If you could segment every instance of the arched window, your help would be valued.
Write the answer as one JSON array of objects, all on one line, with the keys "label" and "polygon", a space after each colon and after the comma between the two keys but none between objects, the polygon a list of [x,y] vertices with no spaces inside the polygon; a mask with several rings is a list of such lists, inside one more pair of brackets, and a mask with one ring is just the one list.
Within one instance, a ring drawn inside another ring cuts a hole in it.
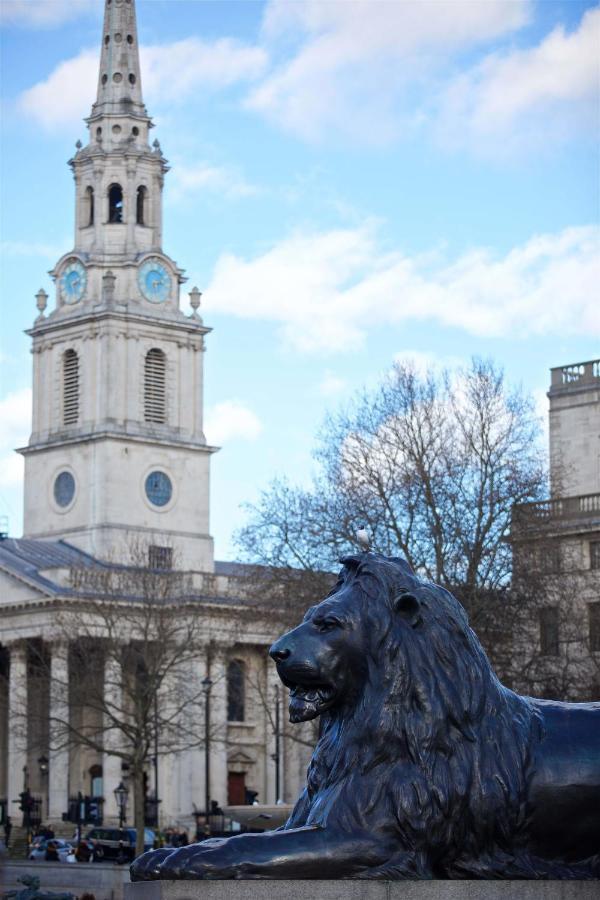
[{"label": "arched window", "polygon": [[79,361],[77,353],[74,350],[70,349],[63,354],[63,425],[77,424],[79,417]]},{"label": "arched window", "polygon": [[146,422],[161,424],[166,423],[166,356],[162,350],[153,347],[146,355],[144,369],[144,418]]},{"label": "arched window", "polygon": [[237,722],[241,722],[245,720],[245,667],[244,663],[238,660],[233,660],[229,662],[227,672],[227,691],[228,713],[228,721]]},{"label": "arched window", "polygon": [[123,223],[123,194],[121,186],[118,184],[112,184],[109,188],[108,192],[109,204],[109,223]]},{"label": "arched window", "polygon": [[85,226],[90,226],[94,224],[94,191],[92,187],[88,186],[85,192],[85,205],[84,220]]},{"label": "arched window", "polygon": [[101,765],[95,764],[89,770],[91,785],[91,791],[90,796],[93,798],[99,798],[103,796],[103,769]]},{"label": "arched window", "polygon": [[144,225],[145,224],[146,201],[147,195],[147,190],[145,186],[139,186],[137,190],[136,209],[136,220],[137,224]]}]

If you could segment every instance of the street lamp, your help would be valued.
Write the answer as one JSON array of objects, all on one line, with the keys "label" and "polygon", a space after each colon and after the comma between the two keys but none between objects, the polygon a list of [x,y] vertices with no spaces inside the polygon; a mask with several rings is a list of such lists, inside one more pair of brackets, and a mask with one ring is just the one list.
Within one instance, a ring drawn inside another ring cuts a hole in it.
[{"label": "street lamp", "polygon": [[116,862],[122,864],[127,861],[124,855],[123,848],[123,826],[126,816],[126,810],[129,791],[122,781],[113,792],[115,797],[116,802],[119,813],[119,853]]},{"label": "street lamp", "polygon": [[[45,754],[43,754],[37,759],[40,773],[44,781],[48,775],[49,769],[49,761]],[[49,798],[47,794],[48,810],[48,816],[49,814]]]},{"label": "street lamp", "polygon": [[275,725],[274,729],[275,733],[275,752],[270,756],[275,764],[275,797],[276,803],[281,803],[281,779],[280,775],[281,771],[281,757],[280,734],[280,705],[279,690],[277,686],[275,688]]},{"label": "street lamp", "polygon": [[210,694],[213,684],[212,680],[208,674],[202,681],[202,687],[205,697],[205,823],[206,821],[205,830],[207,835],[210,835],[209,811],[210,803]]}]

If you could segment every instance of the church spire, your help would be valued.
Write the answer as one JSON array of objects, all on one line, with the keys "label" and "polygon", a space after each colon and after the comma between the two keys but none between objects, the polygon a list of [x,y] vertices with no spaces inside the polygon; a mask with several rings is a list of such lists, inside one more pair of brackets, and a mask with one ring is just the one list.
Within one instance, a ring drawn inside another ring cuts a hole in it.
[{"label": "church spire", "polygon": [[91,119],[104,115],[120,115],[147,116],[142,96],[135,4],[134,0],[105,0],[105,8],[97,98],[92,108]]}]

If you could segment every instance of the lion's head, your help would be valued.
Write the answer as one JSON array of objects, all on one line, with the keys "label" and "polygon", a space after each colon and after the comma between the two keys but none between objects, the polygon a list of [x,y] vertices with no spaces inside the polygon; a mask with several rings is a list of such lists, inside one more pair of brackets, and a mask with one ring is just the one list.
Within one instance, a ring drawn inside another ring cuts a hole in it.
[{"label": "lion's head", "polygon": [[[307,789],[286,827],[321,823],[332,814],[328,798],[339,795],[338,787],[360,774],[369,791],[360,800],[350,792],[342,804],[360,817],[388,807],[392,795],[416,844],[427,836],[432,845],[473,848],[483,835],[490,844],[520,827],[531,728],[536,727],[529,704],[499,683],[460,603],[446,590],[417,578],[404,560],[367,553],[346,557],[336,586],[322,602],[308,610],[301,625],[281,637],[270,649],[282,681],[290,690],[290,720],[295,723],[321,716],[320,737],[309,767]],[[475,836],[468,822],[486,823]],[[457,810],[449,823],[446,810]]]},{"label": "lion's head", "polygon": [[[471,708],[461,703],[455,678],[460,677],[463,685],[472,680],[495,679],[479,643],[470,628],[463,607],[445,590],[417,578],[404,560],[366,553],[342,559],[343,567],[335,587],[325,599],[308,610],[301,624],[278,640],[270,649],[282,681],[290,690],[290,721],[295,722],[309,720],[328,711],[333,715],[349,715],[368,700],[371,713],[374,696],[386,698],[389,713],[391,696],[403,711],[412,705],[431,711],[432,695],[439,695],[445,712],[451,709],[456,717],[461,706],[459,727],[474,719],[480,711],[478,702]],[[450,680],[441,682],[442,673]]]}]

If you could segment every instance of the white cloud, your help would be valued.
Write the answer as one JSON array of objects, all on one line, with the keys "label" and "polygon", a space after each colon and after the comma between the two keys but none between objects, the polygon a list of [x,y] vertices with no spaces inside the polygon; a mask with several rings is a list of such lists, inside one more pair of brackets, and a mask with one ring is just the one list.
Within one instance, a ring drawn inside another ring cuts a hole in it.
[{"label": "white cloud", "polygon": [[21,485],[23,480],[23,458],[14,452],[14,448],[23,446],[27,443],[31,429],[31,418],[32,392],[30,388],[24,388],[6,395],[0,402],[0,487],[6,488]]},{"label": "white cloud", "polygon": [[548,447],[549,437],[549,401],[547,395],[546,390],[542,388],[535,388],[532,393],[535,407],[535,412],[540,422],[544,439],[544,445]]},{"label": "white cloud", "polygon": [[255,195],[260,190],[245,180],[241,174],[234,169],[221,166],[217,166],[205,161],[201,161],[189,166],[181,162],[174,162],[169,191],[169,198],[176,202],[202,191],[216,192],[225,197],[235,199]]},{"label": "white cloud", "polygon": [[89,113],[93,99],[95,98],[98,73],[98,50],[82,50],[79,55],[61,63],[52,71],[46,80],[40,82],[23,92],[18,99],[18,105],[25,114],[49,129],[60,129],[66,124],[77,122]]},{"label": "white cloud", "polygon": [[346,380],[336,375],[333,371],[327,370],[324,375],[319,387],[319,392],[324,396],[329,397],[334,396],[344,391],[347,385]]},{"label": "white cloud", "polygon": [[[255,79],[262,71],[266,63],[266,55],[262,49],[243,45],[234,40],[222,39],[211,43],[192,38],[158,46],[142,46],[140,50],[144,98],[150,108],[185,100],[199,88],[204,92],[228,87],[238,82]],[[59,129],[86,116],[96,95],[99,59],[99,51],[95,49],[84,49],[77,56],[62,62],[42,81],[23,92],[18,99],[18,105],[23,112],[49,129]]]},{"label": "white cloud", "polygon": [[474,248],[454,260],[441,259],[439,253],[413,257],[380,248],[374,226],[291,236],[252,260],[224,253],[217,262],[212,280],[204,296],[206,308],[246,318],[279,322],[286,344],[307,352],[340,352],[360,346],[368,329],[378,325],[394,326],[408,320],[424,320],[483,336],[529,336],[539,334],[600,334],[600,307],[597,301],[597,286],[600,281],[599,230],[592,226],[568,228],[558,233],[536,236],[502,256],[486,248]]},{"label": "white cloud", "polygon": [[262,430],[262,424],[256,414],[242,403],[236,400],[230,400],[217,404],[207,411],[205,431],[209,442],[219,445],[229,441],[239,439],[251,441],[257,439]]},{"label": "white cloud", "polygon": [[537,146],[548,140],[550,134],[556,140],[562,140],[574,130],[598,121],[598,91],[600,80],[600,10],[594,8],[584,15],[578,28],[568,35],[562,27],[555,28],[537,47],[490,55],[478,65],[454,79],[442,96],[437,126],[438,136],[443,143],[469,147],[488,153],[505,154],[531,143]]},{"label": "white cloud", "polygon": [[141,47],[140,52],[143,84],[146,100],[172,104],[188,97],[199,88],[204,90],[225,88],[237,83],[257,78],[263,71],[267,62],[266,52],[259,47],[249,46],[232,39],[225,38],[210,42],[193,37],[169,44]]},{"label": "white cloud", "polygon": [[97,13],[99,8],[98,0],[2,0],[0,7],[0,23],[5,24],[14,24],[26,27],[51,27],[86,14],[92,11]]},{"label": "white cloud", "polygon": [[441,369],[455,369],[464,366],[469,361],[459,356],[450,354],[438,355],[431,352],[408,349],[397,352],[394,356],[394,362],[399,364],[410,365],[419,375],[424,376],[433,370],[438,371]]},{"label": "white cloud", "polygon": [[418,105],[406,106],[404,99],[419,84],[429,98],[431,75],[455,53],[518,29],[528,22],[531,10],[530,0],[488,0],[484,4],[463,0],[442,3],[430,1],[373,3],[369,0],[355,0],[351,3],[325,3],[315,0],[292,4],[283,0],[272,0],[265,14],[263,37],[275,56],[281,43],[289,53],[289,40],[304,36],[291,60],[285,60],[257,87],[248,99],[248,106],[264,114],[285,128],[309,140],[316,140],[334,133],[349,135],[361,141],[388,141],[419,125],[424,115]]}]

